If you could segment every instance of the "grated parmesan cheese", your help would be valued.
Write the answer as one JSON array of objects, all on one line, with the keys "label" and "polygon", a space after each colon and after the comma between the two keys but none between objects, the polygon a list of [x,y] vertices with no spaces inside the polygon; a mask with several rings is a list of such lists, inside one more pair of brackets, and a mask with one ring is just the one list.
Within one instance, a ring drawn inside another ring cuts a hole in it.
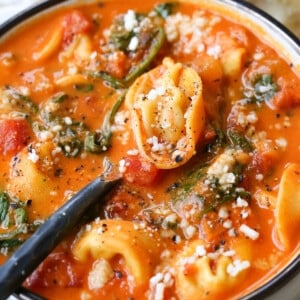
[{"label": "grated parmesan cheese", "polygon": [[237,276],[240,272],[250,267],[250,262],[246,260],[244,261],[242,261],[238,259],[234,260],[233,262],[228,265],[226,270],[229,275],[233,277]]},{"label": "grated parmesan cheese", "polygon": [[114,272],[108,261],[104,259],[100,259],[96,261],[95,261],[91,270],[88,275],[88,285],[90,290],[96,290],[101,288],[105,286],[106,283],[114,277]]},{"label": "grated parmesan cheese", "polygon": [[259,237],[259,233],[258,232],[247,225],[246,224],[242,224],[239,228],[240,232],[244,233],[246,237],[251,238],[249,239],[255,240]]},{"label": "grated parmesan cheese", "polygon": [[135,12],[132,10],[128,10],[126,14],[124,16],[124,26],[127,31],[131,31],[138,25],[138,21],[137,21]]},{"label": "grated parmesan cheese", "polygon": [[39,159],[39,158],[38,154],[37,154],[35,149],[31,148],[30,147],[28,154],[28,159],[30,160],[34,163],[36,163]]},{"label": "grated parmesan cheese", "polygon": [[138,37],[134,36],[133,36],[130,41],[128,46],[128,50],[130,51],[134,51],[138,48],[139,42],[139,41]]}]

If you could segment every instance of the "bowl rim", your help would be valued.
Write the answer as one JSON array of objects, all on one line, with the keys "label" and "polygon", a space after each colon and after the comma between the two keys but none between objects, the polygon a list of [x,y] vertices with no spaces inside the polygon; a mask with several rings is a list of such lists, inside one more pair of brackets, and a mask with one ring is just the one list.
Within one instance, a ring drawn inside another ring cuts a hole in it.
[{"label": "bowl rim", "polygon": [[234,3],[238,6],[246,8],[256,13],[262,17],[263,19],[269,23],[271,23],[277,27],[285,37],[291,39],[296,45],[296,46],[300,47],[300,37],[298,37],[294,32],[285,25],[274,17],[264,10],[245,0],[222,0],[223,2]]},{"label": "bowl rim", "polygon": [[[273,295],[277,291],[298,275],[300,275],[300,253],[298,253],[280,272],[264,283],[258,288],[241,297],[240,300],[254,300]],[[290,42],[291,46],[296,48],[300,53],[300,39],[289,29],[279,21],[265,11],[252,4],[245,0],[212,0],[222,5],[228,5],[235,8],[249,11],[266,23],[265,25],[271,25],[280,33],[282,37]],[[27,21],[39,13],[56,6],[60,6],[68,2],[71,4],[83,4],[91,1],[65,0],[43,0],[24,9],[0,24],[0,39],[1,39],[12,30],[13,30],[23,22]]]}]

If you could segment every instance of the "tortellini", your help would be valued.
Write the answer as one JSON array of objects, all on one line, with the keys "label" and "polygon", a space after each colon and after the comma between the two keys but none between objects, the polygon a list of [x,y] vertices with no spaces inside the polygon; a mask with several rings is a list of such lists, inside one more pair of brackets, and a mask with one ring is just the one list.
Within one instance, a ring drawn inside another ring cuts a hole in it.
[{"label": "tortellini", "polygon": [[82,61],[88,61],[90,58],[93,51],[92,47],[92,43],[90,38],[88,35],[84,34],[79,34],[74,37],[74,38],[71,44],[62,52],[61,52],[59,56],[62,61],[66,60],[70,60],[73,59],[78,63]]},{"label": "tortellini", "polygon": [[121,255],[124,259],[128,272],[134,279],[133,286],[138,287],[145,286],[152,274],[158,258],[161,246],[160,244],[160,240],[152,230],[138,225],[132,222],[123,220],[110,220],[95,221],[91,226],[90,230],[85,231],[82,236],[79,237],[78,241],[74,244],[73,251],[75,258],[84,263],[90,256],[94,259],[101,259],[110,260],[116,255]]},{"label": "tortellini", "polygon": [[300,165],[296,164],[290,164],[284,171],[281,180],[279,190],[278,197],[275,210],[275,217],[277,233],[279,240],[285,248],[289,248],[294,237],[298,235],[300,230]]},{"label": "tortellini", "polygon": [[239,75],[244,65],[244,61],[246,56],[246,49],[244,48],[232,48],[234,49],[227,50],[222,57],[222,65],[225,76],[232,77]]},{"label": "tortellini", "polygon": [[177,261],[177,270],[175,278],[176,285],[176,289],[179,299],[183,300],[214,299],[220,299],[224,293],[238,284],[244,279],[250,266],[250,261],[252,254],[251,247],[248,240],[241,238],[231,246],[233,246],[232,250],[224,251],[223,252],[207,253],[203,243],[200,241],[194,241],[179,254]]},{"label": "tortellini", "polygon": [[63,36],[63,31],[61,27],[56,27],[50,37],[48,41],[47,39],[44,44],[38,51],[33,54],[33,59],[37,61],[41,61],[46,59],[53,55],[58,51],[61,45],[62,40]]},{"label": "tortellini", "polygon": [[51,194],[56,192],[57,186],[53,176],[53,162],[51,154],[52,147],[51,143],[38,144],[40,145],[31,144],[16,155],[12,160],[10,173],[10,177],[7,188],[9,193],[17,197],[23,201],[30,199],[32,200],[31,206],[34,210],[36,206],[42,205],[48,201],[46,200],[52,198]]},{"label": "tortellini", "polygon": [[175,63],[171,58],[165,58],[162,64],[154,69],[138,78],[130,88],[126,96],[125,102],[131,113],[132,125],[134,134],[138,148],[142,156],[155,164],[155,166],[161,169],[171,169],[179,166],[187,162],[195,153],[195,148],[203,130],[205,122],[204,102],[202,96],[202,81],[196,71],[179,63]]}]

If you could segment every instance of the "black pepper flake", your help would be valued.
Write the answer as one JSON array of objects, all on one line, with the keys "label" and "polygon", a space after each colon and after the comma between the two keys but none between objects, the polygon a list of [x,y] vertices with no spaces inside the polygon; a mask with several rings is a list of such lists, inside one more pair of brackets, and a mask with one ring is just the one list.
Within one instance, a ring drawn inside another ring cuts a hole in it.
[{"label": "black pepper flake", "polygon": [[63,173],[63,169],[59,168],[54,171],[54,176],[57,177],[61,177]]},{"label": "black pepper flake", "polygon": [[180,184],[179,182],[174,182],[172,185],[167,188],[167,192],[171,192],[171,191],[176,189],[179,188]]},{"label": "black pepper flake", "polygon": [[272,190],[272,188],[268,185],[265,186],[266,190],[266,191],[271,192]]},{"label": "black pepper flake", "polygon": [[220,246],[218,245],[214,245],[213,247],[213,251],[215,251],[219,250]]},{"label": "black pepper flake", "polygon": [[116,279],[122,279],[123,277],[123,273],[121,271],[115,270],[114,271],[114,275]]},{"label": "black pepper flake", "polygon": [[174,236],[171,237],[173,238],[171,238],[174,243],[176,242],[176,238],[177,238],[175,234]]},{"label": "black pepper flake", "polygon": [[10,203],[9,206],[13,209],[17,209],[18,208],[18,204],[16,203]]},{"label": "black pepper flake", "polygon": [[178,155],[175,157],[175,162],[178,163],[182,161],[183,160],[182,156]]},{"label": "black pepper flake", "polygon": [[26,202],[25,202],[27,207],[30,207],[32,204],[32,199],[27,199]]},{"label": "black pepper flake", "polygon": [[81,165],[75,168],[75,172],[77,172],[85,168],[83,167],[85,166]]}]

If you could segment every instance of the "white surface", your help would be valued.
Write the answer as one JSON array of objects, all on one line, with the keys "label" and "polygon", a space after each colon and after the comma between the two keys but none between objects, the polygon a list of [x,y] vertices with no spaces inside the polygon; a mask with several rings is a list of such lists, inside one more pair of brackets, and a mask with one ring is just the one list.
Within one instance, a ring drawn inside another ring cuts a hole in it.
[{"label": "white surface", "polygon": [[38,0],[0,0],[0,23],[4,22],[5,21],[15,14],[23,10],[33,4],[38,2]]}]

